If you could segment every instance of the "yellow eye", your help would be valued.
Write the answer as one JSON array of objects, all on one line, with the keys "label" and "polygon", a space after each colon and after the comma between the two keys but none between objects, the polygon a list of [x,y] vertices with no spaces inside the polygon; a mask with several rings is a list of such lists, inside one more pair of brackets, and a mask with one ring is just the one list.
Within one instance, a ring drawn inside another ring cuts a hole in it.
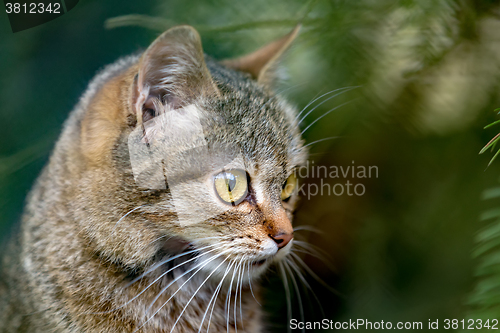
[{"label": "yellow eye", "polygon": [[220,199],[224,202],[233,205],[233,206],[238,204],[245,199],[248,191],[247,178],[245,171],[241,170],[234,169],[232,170],[222,172],[215,176],[214,180],[214,184],[216,192]]},{"label": "yellow eye", "polygon": [[291,196],[297,185],[297,179],[295,175],[296,174],[291,174],[286,181],[283,186],[281,194],[281,199],[284,201],[288,200]]}]

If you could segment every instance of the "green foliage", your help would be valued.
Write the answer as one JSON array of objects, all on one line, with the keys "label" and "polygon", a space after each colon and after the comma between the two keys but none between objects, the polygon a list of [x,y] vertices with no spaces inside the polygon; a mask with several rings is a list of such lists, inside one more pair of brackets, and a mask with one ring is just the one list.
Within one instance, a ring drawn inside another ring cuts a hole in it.
[{"label": "green foliage", "polygon": [[[500,315],[500,208],[490,208],[481,215],[481,221],[493,221],[476,233],[475,241],[476,245],[472,255],[476,259],[477,263],[474,271],[474,275],[477,281],[473,290],[468,298],[467,303],[469,307],[468,318],[485,320],[494,318],[498,319]],[[483,199],[495,200],[497,207],[500,196],[500,186],[486,190],[483,194]]]},{"label": "green foliage", "polygon": [[[470,310],[467,316],[472,319],[481,319],[486,320],[494,318],[498,319],[500,315],[500,210],[498,203],[500,196],[500,187],[495,187],[483,191],[483,199],[495,201],[494,207],[483,212],[480,217],[481,221],[493,221],[478,231],[475,237],[475,241],[476,245],[472,253],[477,262],[474,272],[474,275],[477,281],[471,294],[468,298],[468,303]],[[500,132],[481,149],[480,155],[489,149],[494,151],[500,138]],[[500,153],[500,149],[498,149],[487,165],[490,166],[495,159]],[[500,120],[496,120],[483,128],[486,129],[500,123]],[[500,112],[500,107],[494,110]]]},{"label": "green foliage", "polygon": [[[492,152],[495,149],[497,144],[500,139],[500,133],[494,136],[481,150],[479,154],[481,154],[491,148]],[[500,148],[493,156],[488,164],[489,167],[491,164],[496,158],[500,153]],[[500,123],[500,120],[497,120],[484,127],[484,129],[490,128],[491,127],[499,123]],[[500,114],[500,108],[497,109],[495,109],[495,111],[499,111]]]}]

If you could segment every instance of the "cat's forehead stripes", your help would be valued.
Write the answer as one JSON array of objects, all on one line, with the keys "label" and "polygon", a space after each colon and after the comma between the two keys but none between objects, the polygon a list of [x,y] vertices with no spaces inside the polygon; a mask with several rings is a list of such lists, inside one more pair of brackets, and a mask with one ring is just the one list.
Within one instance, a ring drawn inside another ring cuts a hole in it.
[{"label": "cat's forehead stripes", "polygon": [[259,164],[259,170],[264,172],[277,171],[288,174],[294,166],[303,163],[303,158],[299,148],[302,143],[298,129],[295,124],[295,109],[283,101],[280,97],[265,89],[243,74],[226,69],[207,58],[207,65],[216,84],[221,92],[220,100],[210,107],[215,119],[226,125],[221,128],[228,131],[223,135],[223,140],[236,142],[241,146],[245,156],[254,163]]}]

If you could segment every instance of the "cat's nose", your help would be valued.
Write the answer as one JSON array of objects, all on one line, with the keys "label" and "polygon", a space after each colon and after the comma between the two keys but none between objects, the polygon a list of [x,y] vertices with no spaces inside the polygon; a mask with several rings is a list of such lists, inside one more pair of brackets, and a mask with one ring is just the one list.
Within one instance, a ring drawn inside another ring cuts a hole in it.
[{"label": "cat's nose", "polygon": [[286,246],[293,238],[293,233],[289,234],[290,233],[280,233],[282,234],[274,235],[276,236],[270,235],[268,236],[273,239],[276,243],[278,247],[278,250]]}]

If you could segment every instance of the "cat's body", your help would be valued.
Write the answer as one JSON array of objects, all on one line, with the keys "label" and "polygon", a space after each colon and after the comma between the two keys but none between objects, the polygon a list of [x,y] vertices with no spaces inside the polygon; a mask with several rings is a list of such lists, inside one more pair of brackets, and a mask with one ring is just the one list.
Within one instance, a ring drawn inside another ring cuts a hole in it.
[{"label": "cat's body", "polygon": [[[209,322],[211,332],[263,332],[262,311],[254,296],[258,298],[258,283],[248,284],[251,277],[257,278],[270,263],[285,255],[291,245],[291,213],[294,197],[281,200],[276,184],[283,184],[296,166],[305,161],[300,138],[294,124],[294,110],[278,97],[251,78],[199,55],[198,39],[191,29],[182,26],[164,34],[143,54],[122,59],[104,69],[93,81],[68,120],[48,164],[29,196],[19,235],[10,245],[3,257],[0,285],[0,332],[193,332],[206,332]],[[221,165],[223,170],[243,169],[248,173],[248,188],[241,202],[224,205],[212,197],[225,196],[206,182],[215,182],[213,174]],[[157,133],[163,124],[153,121],[178,110],[180,116],[193,112],[203,131],[202,145],[186,143],[183,132],[166,139]],[[134,166],[136,156],[145,165],[141,152],[131,150],[133,129],[140,129],[140,142],[146,156],[156,149],[166,156],[181,156],[179,164],[164,167],[165,184],[149,186],[157,171],[138,173]],[[182,145],[184,151],[161,150],[166,141]]]}]

